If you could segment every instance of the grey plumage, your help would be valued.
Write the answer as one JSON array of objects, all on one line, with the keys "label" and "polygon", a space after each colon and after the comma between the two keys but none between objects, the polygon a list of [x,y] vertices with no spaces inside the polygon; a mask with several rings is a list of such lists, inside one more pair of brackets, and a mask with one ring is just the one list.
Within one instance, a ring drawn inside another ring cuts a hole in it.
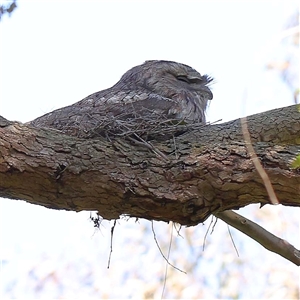
[{"label": "grey plumage", "polygon": [[90,138],[102,135],[125,135],[134,132],[143,135],[157,131],[162,132],[159,128],[163,129],[173,124],[186,124],[205,123],[205,112],[208,100],[214,98],[208,84],[213,80],[206,75],[202,75],[187,65],[169,61],[162,61],[152,60],[128,70],[113,87],[93,94],[72,105],[58,109],[29,122],[36,127],[53,128],[59,130],[69,135],[74,135],[79,137]]}]

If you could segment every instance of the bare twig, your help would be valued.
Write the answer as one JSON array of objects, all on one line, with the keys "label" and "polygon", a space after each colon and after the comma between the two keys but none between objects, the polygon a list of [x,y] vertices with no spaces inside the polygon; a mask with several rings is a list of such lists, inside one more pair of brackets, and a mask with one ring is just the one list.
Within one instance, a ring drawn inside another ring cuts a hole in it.
[{"label": "bare twig", "polygon": [[109,269],[110,265],[110,262],[113,249],[112,247],[113,237],[114,231],[116,224],[116,220],[115,220],[113,225],[111,229],[111,239],[110,248],[110,252],[109,257],[108,264],[107,268]]},{"label": "bare twig", "polygon": [[168,157],[164,154],[158,149],[154,147],[151,143],[146,141],[136,134],[134,134],[135,137],[141,140],[142,141],[139,141],[131,137],[127,137],[128,139],[132,141],[136,144],[138,144],[147,148],[153,151],[158,157],[162,158],[166,161],[168,162],[169,161]]},{"label": "bare twig", "polygon": [[154,227],[154,223],[153,221],[151,222],[152,226],[152,230],[154,239],[157,246],[163,258],[164,258],[168,265],[169,265],[175,269],[181,272],[186,274],[186,272],[178,268],[170,263],[163,253],[158,243],[155,232]]},{"label": "bare twig", "polygon": [[230,230],[230,228],[227,224],[228,230],[228,232],[231,239],[233,245],[238,257],[239,257],[239,253],[234,241],[233,237]]},{"label": "bare twig", "polygon": [[[212,227],[213,225],[212,230],[213,231],[214,224],[213,226],[214,219],[213,215],[211,218],[211,221],[206,231],[203,241],[203,252],[205,249],[205,245],[208,233],[211,227],[211,225]],[[216,219],[214,225],[217,221],[217,217]],[[212,234],[212,232],[210,233]]]},{"label": "bare twig", "polygon": [[[165,269],[165,273],[163,287],[161,298],[162,300],[163,298],[164,292],[165,290],[167,277],[168,269],[168,265],[167,263]],[[168,250],[167,259],[169,260],[172,243],[173,237],[173,226],[171,226],[171,233],[169,245]]]},{"label": "bare twig", "polygon": [[214,214],[215,216],[221,219],[228,224],[242,232],[250,237],[259,243],[264,247],[270,251],[274,252],[290,261],[300,267],[300,251],[290,244],[287,241],[277,237],[263,228],[257,224],[242,216],[232,211],[225,211]]}]

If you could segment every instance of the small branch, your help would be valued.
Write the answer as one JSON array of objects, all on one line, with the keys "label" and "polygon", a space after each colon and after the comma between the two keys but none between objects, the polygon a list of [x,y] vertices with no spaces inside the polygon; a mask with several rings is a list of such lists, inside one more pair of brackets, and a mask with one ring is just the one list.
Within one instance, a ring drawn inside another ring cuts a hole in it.
[{"label": "small branch", "polygon": [[275,236],[257,224],[242,216],[232,211],[223,211],[225,212],[216,213],[215,216],[221,219],[228,224],[242,232],[250,237],[259,243],[268,250],[278,254],[283,257],[300,267],[300,251],[284,240]]}]

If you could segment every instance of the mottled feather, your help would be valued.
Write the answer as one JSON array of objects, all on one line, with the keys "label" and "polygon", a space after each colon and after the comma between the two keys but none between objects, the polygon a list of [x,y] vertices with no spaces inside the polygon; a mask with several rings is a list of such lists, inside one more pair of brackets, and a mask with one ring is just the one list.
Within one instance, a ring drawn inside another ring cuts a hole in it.
[{"label": "mottled feather", "polygon": [[142,134],[154,132],[154,127],[157,131],[160,126],[166,128],[167,124],[186,124],[205,123],[205,112],[208,100],[214,98],[208,86],[212,79],[206,75],[202,75],[187,65],[169,61],[162,61],[152,60],[128,70],[113,87],[90,95],[82,100],[72,105],[55,110],[40,117],[30,122],[34,126],[46,128],[53,128],[70,135],[87,138],[110,134],[128,134],[135,132]]}]

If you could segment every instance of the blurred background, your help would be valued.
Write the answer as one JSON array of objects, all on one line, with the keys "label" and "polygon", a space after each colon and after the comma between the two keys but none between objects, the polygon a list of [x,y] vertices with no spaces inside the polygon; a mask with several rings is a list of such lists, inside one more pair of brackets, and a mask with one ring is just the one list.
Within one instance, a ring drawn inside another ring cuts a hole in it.
[{"label": "blurred background", "polygon": [[[2,15],[0,25],[1,46],[0,51],[0,114],[10,120],[26,122],[53,110],[77,102],[89,94],[113,86],[129,68],[151,59],[171,60],[190,65],[201,73],[216,78],[212,87],[214,98],[210,103],[207,119],[211,122],[219,120],[226,121],[275,108],[291,105],[298,102],[299,84],[299,1],[74,1],[39,1],[19,0],[15,9],[9,14]],[[122,218],[116,222],[113,239],[113,251],[108,269],[112,222],[103,221],[99,229],[93,227],[89,212],[78,213],[52,210],[15,200],[0,199],[0,210],[1,299],[161,299],[299,299],[299,270],[292,263],[267,250],[241,233],[231,228],[221,221],[211,218],[195,227],[181,228],[171,223],[153,222],[157,243],[170,262],[185,273],[168,266],[161,254],[155,241],[151,221]],[[238,211],[295,246],[300,248],[299,208],[276,206],[263,206],[253,205]],[[7,6],[12,1],[0,1],[1,5]]]}]

